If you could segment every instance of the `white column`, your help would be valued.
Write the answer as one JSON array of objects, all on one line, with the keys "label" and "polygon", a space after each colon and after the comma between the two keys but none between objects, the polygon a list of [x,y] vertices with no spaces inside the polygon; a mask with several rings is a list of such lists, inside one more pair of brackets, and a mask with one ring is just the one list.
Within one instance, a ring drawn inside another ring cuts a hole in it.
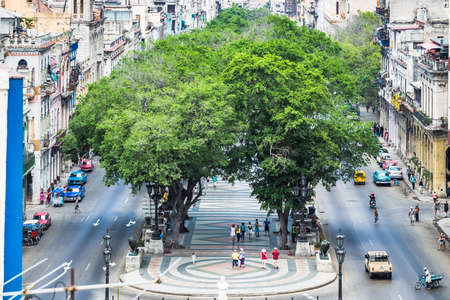
[{"label": "white column", "polygon": [[[6,150],[7,128],[7,113],[8,101],[9,79],[9,70],[0,65],[0,134],[0,215],[3,216],[5,215],[6,187]],[[4,217],[0,222],[0,282],[4,282],[4,229],[5,231]],[[0,286],[0,292],[4,292],[2,286]]]}]

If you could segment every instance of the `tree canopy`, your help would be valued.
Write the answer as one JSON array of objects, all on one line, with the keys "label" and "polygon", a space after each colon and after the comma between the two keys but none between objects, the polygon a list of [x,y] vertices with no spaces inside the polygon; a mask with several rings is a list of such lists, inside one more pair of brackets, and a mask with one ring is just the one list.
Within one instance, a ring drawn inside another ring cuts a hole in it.
[{"label": "tree canopy", "polygon": [[220,174],[231,180],[239,178],[248,180],[263,208],[277,212],[281,219],[282,247],[286,242],[287,215],[298,206],[291,190],[301,175],[305,175],[311,185],[321,184],[328,188],[341,179],[350,179],[355,168],[365,164],[365,153],[375,154],[376,146],[368,124],[349,120],[343,113],[343,104],[357,95],[357,83],[343,52],[344,48],[321,32],[298,26],[287,18],[271,15],[264,9],[250,11],[236,7],[224,11],[203,29],[158,41],[146,50],[132,54],[109,76],[90,86],[88,94],[81,100],[74,118],[70,123],[70,132],[64,139],[63,150],[74,160],[91,146],[101,157],[101,165],[106,169],[105,182],[112,185],[121,179],[136,189],[154,182],[168,187],[173,224],[173,237],[177,245],[188,210],[200,198],[200,192],[194,194],[194,188],[203,177]]}]

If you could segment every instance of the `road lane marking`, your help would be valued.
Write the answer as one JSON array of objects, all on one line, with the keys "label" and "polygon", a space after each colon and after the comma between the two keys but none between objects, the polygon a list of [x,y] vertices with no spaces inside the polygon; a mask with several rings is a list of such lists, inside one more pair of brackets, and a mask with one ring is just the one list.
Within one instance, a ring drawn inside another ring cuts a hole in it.
[{"label": "road lane marking", "polygon": [[114,220],[112,221],[115,222],[116,222],[118,218],[118,216],[115,216]]},{"label": "road lane marking", "polygon": [[135,224],[137,222],[132,219],[130,219],[128,223],[127,225],[126,223],[126,227],[129,227]]},{"label": "road lane marking", "polygon": [[85,272],[89,269],[90,265],[90,263],[88,263],[84,270]]},{"label": "road lane marking", "polygon": [[102,245],[104,242],[102,239],[99,244]]},{"label": "road lane marking", "polygon": [[370,245],[373,246],[375,244],[371,241],[373,240],[369,240]]},{"label": "road lane marking", "polygon": [[95,227],[98,226],[100,223],[100,219],[99,217],[95,223],[93,223],[94,228]]},{"label": "road lane marking", "polygon": [[126,205],[129,200],[129,197],[128,195],[124,202]]},{"label": "road lane marking", "polygon": [[398,296],[399,300],[402,300],[402,298],[400,294],[398,294]]}]

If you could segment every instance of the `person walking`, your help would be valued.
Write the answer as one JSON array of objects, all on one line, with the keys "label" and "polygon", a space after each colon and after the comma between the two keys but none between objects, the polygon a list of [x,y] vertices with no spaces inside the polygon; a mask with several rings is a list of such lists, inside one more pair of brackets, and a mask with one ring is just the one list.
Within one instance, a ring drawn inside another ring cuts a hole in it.
[{"label": "person walking", "polygon": [[232,224],[231,227],[230,234],[232,241],[232,245],[234,248],[235,243],[236,231],[235,224]]},{"label": "person walking", "polygon": [[256,238],[260,236],[260,232],[258,219],[256,219],[255,224],[255,238]]},{"label": "person walking", "polygon": [[238,223],[236,226],[236,231],[235,229],[238,246],[240,244],[241,236],[241,227]]},{"label": "person walking", "polygon": [[44,193],[43,189],[41,187],[40,196],[40,204],[43,205],[44,203],[45,196]]},{"label": "person walking", "polygon": [[265,236],[269,236],[270,232],[269,234],[270,229],[269,231],[270,222],[267,217],[264,222],[264,229],[265,233],[264,231]]},{"label": "person walking", "polygon": [[410,225],[414,225],[414,220],[415,218],[414,214],[414,210],[412,206],[411,206],[408,214],[410,221]]},{"label": "person walking", "polygon": [[420,210],[418,205],[416,205],[414,211],[415,221],[416,223],[419,222],[419,214]]},{"label": "person walking", "polygon": [[261,258],[262,268],[265,269],[266,269],[267,254],[266,249],[263,248],[261,251]]},{"label": "person walking", "polygon": [[192,258],[192,264],[195,265],[196,261],[196,256],[195,252],[192,252],[191,256]]},{"label": "person walking", "polygon": [[241,268],[245,268],[245,253],[243,249],[244,248],[240,248],[239,259],[239,267]]},{"label": "person walking", "polygon": [[46,205],[49,206],[50,204],[51,197],[51,193],[50,189],[48,189],[47,194],[46,201]]},{"label": "person walking", "polygon": [[445,234],[443,232],[440,234],[439,241],[439,250],[444,251],[446,246],[445,247],[446,238]]},{"label": "person walking", "polygon": [[253,227],[251,223],[251,221],[249,221],[248,224],[247,229],[248,227],[249,240],[252,240],[253,231]]},{"label": "person walking", "polygon": [[232,267],[233,269],[237,269],[238,268],[239,260],[239,254],[236,249],[233,249],[232,260]]},{"label": "person walking", "polygon": [[377,208],[375,208],[374,211],[374,223],[376,224],[378,222],[379,214]]},{"label": "person walking", "polygon": [[245,239],[246,227],[244,222],[242,222],[240,226],[241,226],[241,238],[243,242]]},{"label": "person walking", "polygon": [[444,212],[446,217],[448,217],[448,213],[449,209],[448,201],[446,200],[444,204],[444,208],[443,206]]},{"label": "person walking", "polygon": [[439,201],[435,200],[437,201],[434,204],[434,215],[435,219],[440,217],[440,205]]},{"label": "person walking", "polygon": [[438,199],[438,196],[435,190],[432,195],[433,202],[436,203]]},{"label": "person walking", "polygon": [[278,261],[280,252],[279,252],[277,248],[274,248],[274,251],[272,251],[272,255],[274,267],[275,269],[279,269],[279,266]]},{"label": "person walking", "polygon": [[411,169],[408,165],[407,170],[407,174],[409,182],[411,180],[411,176],[412,172],[411,173]]},{"label": "person walking", "polygon": [[423,187],[424,183],[423,185],[423,181],[424,180],[420,179],[419,184],[419,190],[420,194],[423,194]]},{"label": "person walking", "polygon": [[414,174],[411,174],[411,181],[410,179],[412,186],[413,191],[415,188],[415,184],[416,180]]},{"label": "person walking", "polygon": [[216,176],[212,176],[213,186],[214,189],[216,189],[217,177]]}]

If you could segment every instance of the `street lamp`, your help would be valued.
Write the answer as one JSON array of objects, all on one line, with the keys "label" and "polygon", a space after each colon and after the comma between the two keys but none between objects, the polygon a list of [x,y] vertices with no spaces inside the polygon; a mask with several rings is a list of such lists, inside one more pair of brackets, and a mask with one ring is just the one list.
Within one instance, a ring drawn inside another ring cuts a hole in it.
[{"label": "street lamp", "polygon": [[297,241],[300,242],[307,242],[307,239],[304,227],[305,211],[305,205],[308,198],[310,197],[311,193],[311,189],[307,184],[306,179],[304,175],[302,175],[300,180],[301,188],[300,188],[296,185],[293,189],[294,196],[299,196],[300,216],[300,226],[299,231],[297,235]]},{"label": "street lamp", "polygon": [[[111,244],[110,246],[111,236],[107,233],[103,236],[104,242],[104,248],[103,252],[105,264],[105,283],[109,285],[109,271],[111,259]],[[105,286],[105,300],[109,300],[109,288]]]},{"label": "street lamp", "polygon": [[160,185],[156,184],[157,183],[153,183],[150,185],[152,189],[152,197],[154,202],[155,208],[155,212],[154,227],[151,239],[154,240],[159,240],[161,239],[159,230],[158,221],[158,209],[159,201],[161,197]]},{"label": "street lamp", "polygon": [[342,265],[344,261],[346,252],[344,246],[343,248],[344,240],[345,236],[342,233],[340,228],[339,231],[336,237],[336,242],[337,246],[335,250],[336,251],[336,255],[338,262],[339,266],[339,270],[338,277],[339,275],[338,294],[338,300],[342,300]]}]

